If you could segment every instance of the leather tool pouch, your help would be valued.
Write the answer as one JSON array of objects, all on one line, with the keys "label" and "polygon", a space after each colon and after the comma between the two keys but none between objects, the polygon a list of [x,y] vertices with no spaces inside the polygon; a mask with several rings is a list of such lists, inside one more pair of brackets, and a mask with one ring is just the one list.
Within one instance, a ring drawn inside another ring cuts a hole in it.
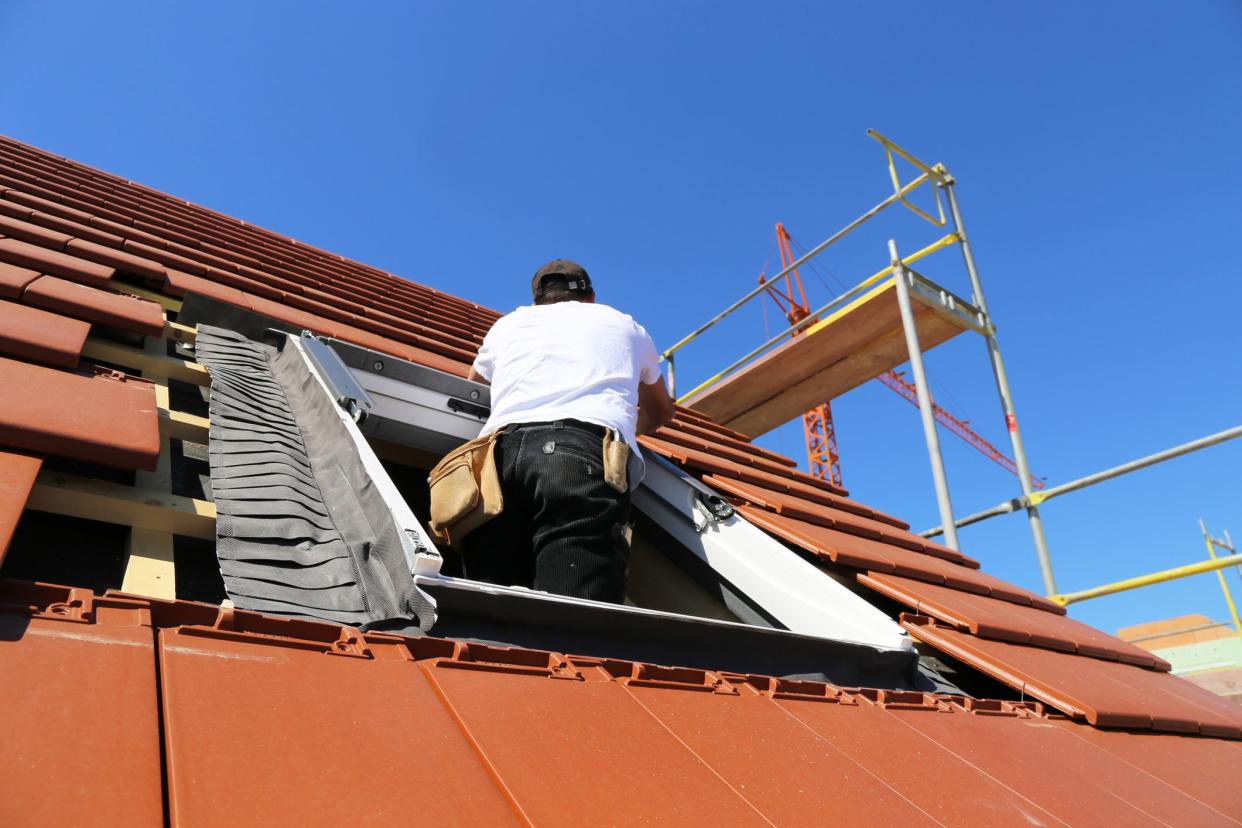
[{"label": "leather tool pouch", "polygon": [[609,429],[603,439],[603,457],[604,479],[613,488],[619,492],[624,493],[628,490],[627,469],[630,450],[628,445],[615,430]]},{"label": "leather tool pouch", "polygon": [[500,514],[503,509],[503,496],[495,460],[495,445],[502,432],[498,431],[468,442],[446,455],[430,472],[428,480],[431,495],[430,526],[437,538],[455,546],[474,529]]}]

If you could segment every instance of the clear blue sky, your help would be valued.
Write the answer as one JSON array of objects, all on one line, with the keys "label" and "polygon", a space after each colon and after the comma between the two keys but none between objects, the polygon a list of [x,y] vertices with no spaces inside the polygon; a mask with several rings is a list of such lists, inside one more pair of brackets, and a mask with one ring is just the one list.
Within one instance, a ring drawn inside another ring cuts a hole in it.
[{"label": "clear blue sky", "polygon": [[[604,300],[635,314],[664,346],[749,289],[770,254],[773,222],[783,221],[806,248],[887,194],[883,155],[863,133],[871,126],[955,172],[1035,470],[1055,483],[1236,424],[1241,420],[1239,337],[1242,158],[1242,5],[1228,0],[1014,4],[460,3],[72,3],[11,0],[0,6],[0,132],[504,311],[522,303],[533,268],[556,255],[583,261]],[[1242,440],[1046,505],[1048,535],[1061,588],[1073,589],[1204,558],[1197,518],[1242,540]],[[916,410],[874,382],[835,404],[846,484],[861,500],[905,517],[918,529],[938,522]],[[1007,444],[982,343],[961,337],[928,356],[936,398],[1001,447]],[[1106,629],[1191,612],[1227,617],[1214,575],[1075,606],[1073,615]],[[997,575],[1039,590],[1038,570],[1023,518],[1010,515],[962,532],[964,548]],[[826,283],[851,284],[883,265],[890,234],[909,251],[935,237],[931,228],[896,215],[824,260]],[[958,513],[976,511],[1016,492],[1016,481],[950,436],[943,439]],[[703,378],[762,340],[764,321],[757,307],[686,355],[681,379]],[[926,266],[928,275],[966,294],[960,259],[951,250]],[[800,425],[766,437],[764,443],[801,457]],[[829,298],[823,283],[808,273],[813,302]]]}]

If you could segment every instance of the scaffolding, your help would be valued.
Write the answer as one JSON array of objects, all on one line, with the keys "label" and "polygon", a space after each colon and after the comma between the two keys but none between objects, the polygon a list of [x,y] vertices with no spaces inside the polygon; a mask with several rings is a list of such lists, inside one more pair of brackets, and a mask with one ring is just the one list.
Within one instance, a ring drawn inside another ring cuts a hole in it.
[{"label": "scaffolding", "polygon": [[[1079,602],[1214,571],[1219,581],[1226,604],[1229,610],[1235,634],[1242,638],[1242,627],[1237,608],[1224,574],[1226,568],[1235,568],[1242,576],[1242,554],[1238,553],[1227,530],[1222,538],[1214,538],[1208,530],[1204,519],[1199,519],[1199,527],[1209,555],[1207,560],[1164,570],[1070,593],[1051,595],[1051,600],[1063,606]],[[1228,553],[1222,557],[1217,554],[1218,549]]]},{"label": "scaffolding", "polygon": [[[955,190],[956,180],[943,164],[928,165],[873,129],[866,133],[883,147],[893,193],[665,350],[670,388],[678,402],[710,412],[713,398],[735,402],[746,397],[736,390],[764,373],[753,368],[770,357],[775,346],[818,352],[824,364],[812,383],[806,383],[769,411],[758,408],[737,419],[742,431],[764,433],[791,406],[796,408],[803,398],[798,393],[830,399],[909,360],[947,546],[959,548],[949,490],[936,427],[934,404],[928,389],[922,355],[925,350],[967,330],[984,337],[1044,583],[1049,595],[1056,592],[1039,508],[1030,498],[1035,492],[998,343]],[[763,292],[890,207],[899,203],[936,228],[949,227],[949,233],[904,258],[898,255],[895,241],[889,241],[889,265],[782,331],[684,395],[676,395],[675,354]],[[954,244],[960,248],[972,293],[968,302],[913,270],[913,263]],[[849,354],[824,352],[825,337],[814,340],[816,332],[848,329],[862,340],[850,343]],[[927,211],[912,201],[911,194],[925,186],[934,193],[934,207]],[[898,170],[898,158],[913,166],[918,175],[904,183]],[[901,336],[894,336],[892,313]],[[794,416],[811,406],[803,404]]]}]

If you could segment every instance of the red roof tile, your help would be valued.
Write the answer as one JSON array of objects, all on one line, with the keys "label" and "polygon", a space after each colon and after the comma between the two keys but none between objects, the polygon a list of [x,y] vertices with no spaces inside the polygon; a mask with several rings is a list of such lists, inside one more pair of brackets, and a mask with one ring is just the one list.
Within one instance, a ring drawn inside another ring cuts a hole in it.
[{"label": "red roof tile", "polygon": [[[353,630],[324,623],[282,620],[184,602],[158,601],[8,581],[0,590],[0,670],[20,668],[37,681],[10,683],[0,709],[13,749],[0,756],[0,795],[23,821],[47,821],[47,780],[71,787],[49,801],[134,822],[213,823],[221,813],[240,824],[385,821],[394,812],[465,824],[553,824],[581,820],[690,824],[792,824],[825,819],[846,823],[972,825],[1226,825],[1242,816],[1242,797],[1233,781],[1239,747],[1219,740],[1101,732],[1043,715],[1038,706],[908,692],[852,691],[823,684],[691,670]],[[67,664],[90,670],[90,683],[41,680]],[[125,748],[107,769],[96,768],[105,743]],[[439,771],[433,786],[408,784],[426,766]],[[167,814],[160,813],[162,769],[167,788]],[[366,743],[368,751],[340,751],[342,743]],[[158,750],[162,719],[165,755]]]},{"label": "red roof tile", "polygon": [[917,612],[966,629],[977,636],[1064,651],[1107,660],[1117,660],[1144,667],[1169,670],[1169,664],[1149,652],[1067,617],[1042,610],[888,574],[871,573],[858,576],[860,583],[907,605]]},{"label": "red roof tile", "polygon": [[0,216],[0,236],[6,236],[18,239],[43,247],[55,250],[63,250],[66,244],[72,237],[66,234],[37,225],[7,217]]},{"label": "red roof tile", "polygon": [[1193,733],[1242,739],[1242,708],[1197,686],[1169,674],[1122,663],[1082,657],[1032,646],[1025,646],[977,637],[931,623],[929,619],[909,618],[902,623],[913,635],[999,680],[1070,715],[1103,727],[1145,729]]},{"label": "red roof tile", "polygon": [[36,271],[0,262],[0,297],[19,300],[26,286],[41,275]]},{"label": "red roof tile", "polygon": [[0,299],[0,355],[70,368],[77,366],[90,327],[88,323]]},{"label": "red roof tile", "polygon": [[45,276],[29,284],[22,299],[28,304],[74,317],[142,334],[161,335],[164,324],[163,308],[155,302],[127,295],[102,290],[50,276]]},{"label": "red roof tile", "polygon": [[789,493],[818,503],[898,525],[901,529],[908,528],[908,524],[872,509],[860,503],[811,485],[802,479],[786,472],[776,472],[737,463],[706,451],[675,444],[651,435],[645,435],[639,439],[642,446],[663,456],[699,472],[736,479],[775,490]]},{"label": "red roof tile", "polygon": [[[0,676],[0,706],[4,729],[4,750],[0,751],[0,796],[7,824],[44,825],[73,812],[93,821],[154,826],[165,824],[161,780],[160,720],[158,706],[155,650],[148,611],[140,604],[131,609],[119,600],[95,599],[89,622],[80,616],[80,608],[67,603],[60,613],[29,617],[24,614],[0,613]],[[9,587],[4,600],[10,604],[34,600]]]},{"label": "red roof tile", "polygon": [[53,274],[84,284],[97,286],[106,285],[116,272],[114,268],[88,262],[74,256],[11,238],[0,238],[0,262]]},{"label": "red roof tile", "polygon": [[[1046,721],[1024,719],[1016,722],[989,716],[952,717],[913,711],[895,710],[888,714],[991,778],[1074,826],[1094,825],[1111,828],[1121,825],[1218,825],[1224,815],[1166,782],[1138,772],[1125,760],[1076,737],[1086,728],[1055,726]],[[991,820],[977,816],[967,821],[973,824],[991,824]],[[969,798],[970,792],[957,791],[958,796]]]},{"label": "red roof tile", "polygon": [[[1237,782],[1238,743],[1190,736],[1101,730],[1066,723],[1061,726],[1077,737],[1119,758],[1147,775],[1156,790],[1170,786],[1217,810],[1222,816],[1231,815],[1236,819],[1242,812],[1242,788]],[[1174,820],[1168,824],[1180,824],[1181,820]]]},{"label": "red roof tile", "polygon": [[139,380],[117,378],[110,373],[88,374],[59,371],[0,357],[0,388],[22,389],[22,393],[0,394],[0,445],[45,454],[69,457],[123,468],[153,470],[159,454],[159,436],[155,395],[151,384]]},{"label": "red roof tile", "polygon": [[167,269],[157,262],[147,259],[88,240],[75,238],[66,243],[65,252],[86,260],[113,267],[120,273],[125,273],[157,282],[162,282]]},{"label": "red roof tile", "polygon": [[0,563],[3,562],[6,552],[42,464],[41,458],[0,450]]},{"label": "red roof tile", "polygon": [[793,495],[709,474],[703,481],[717,489],[774,512],[829,528],[834,528],[849,533],[881,540],[887,543],[976,568],[979,563],[957,551],[922,538],[910,532],[862,515],[855,514],[810,501]]}]

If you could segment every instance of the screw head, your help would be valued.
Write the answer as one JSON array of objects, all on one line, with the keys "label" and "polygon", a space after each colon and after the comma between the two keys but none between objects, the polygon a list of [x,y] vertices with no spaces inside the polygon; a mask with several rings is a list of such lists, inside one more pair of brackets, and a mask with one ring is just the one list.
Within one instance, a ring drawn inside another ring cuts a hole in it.
[{"label": "screw head", "polygon": [[376,372],[382,372],[384,365],[382,361],[376,360],[373,364],[373,370]]}]

